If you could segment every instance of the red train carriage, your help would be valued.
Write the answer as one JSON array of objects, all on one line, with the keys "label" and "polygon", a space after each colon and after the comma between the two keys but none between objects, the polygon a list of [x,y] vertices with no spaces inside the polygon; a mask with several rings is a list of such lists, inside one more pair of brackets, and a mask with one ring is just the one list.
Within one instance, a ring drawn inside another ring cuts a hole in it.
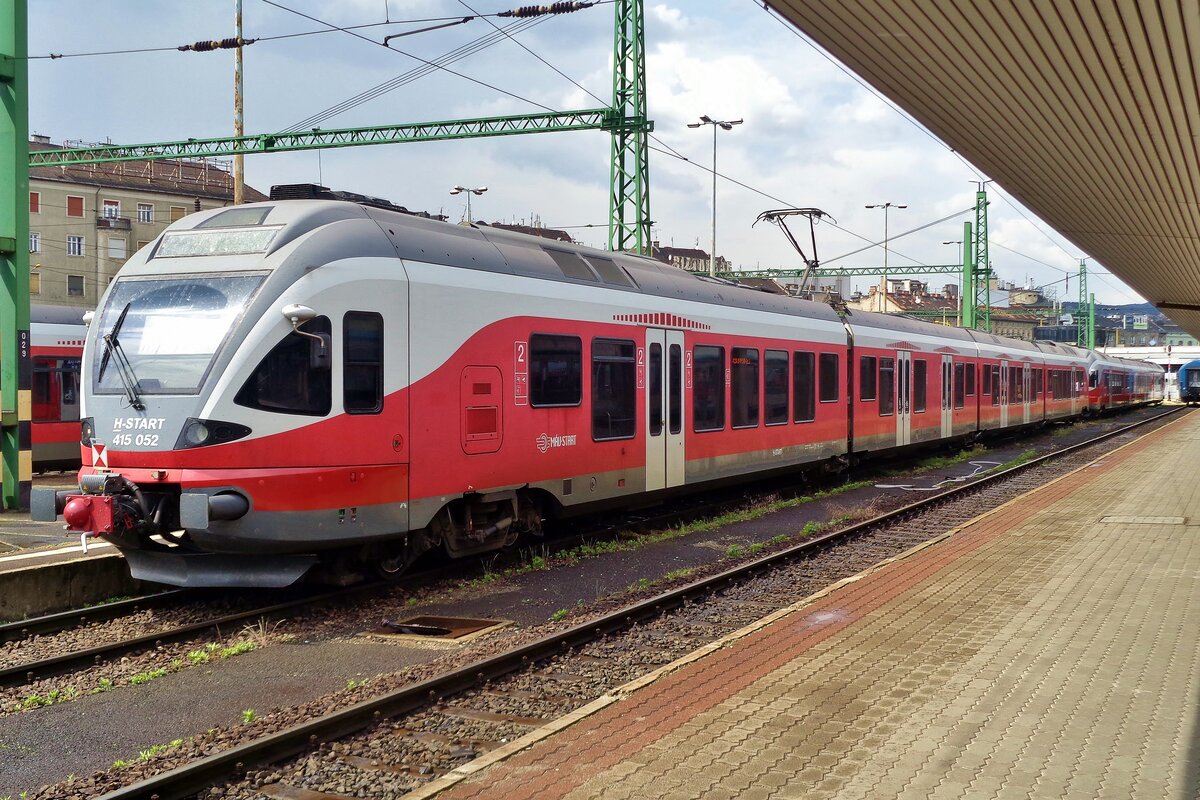
[{"label": "red train carriage", "polygon": [[83,311],[77,308],[41,305],[31,307],[31,358],[32,362],[31,407],[31,433],[34,471],[58,469],[78,469],[80,465],[79,440],[79,425],[81,400],[80,367],[86,329],[82,322]]},{"label": "red train carriage", "polygon": [[1089,350],[1088,379],[1088,410],[1092,413],[1103,413],[1108,411],[1163,400],[1163,369],[1152,363],[1108,356]]}]

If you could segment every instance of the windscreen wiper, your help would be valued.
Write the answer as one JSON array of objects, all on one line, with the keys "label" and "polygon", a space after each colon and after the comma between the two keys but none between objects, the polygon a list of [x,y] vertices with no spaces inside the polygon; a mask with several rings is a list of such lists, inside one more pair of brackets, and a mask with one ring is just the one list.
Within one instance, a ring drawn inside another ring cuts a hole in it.
[{"label": "windscreen wiper", "polygon": [[106,349],[101,361],[97,377],[98,383],[102,378],[111,357],[115,357],[117,367],[117,373],[126,391],[131,407],[137,410],[144,410],[145,406],[141,401],[138,389],[138,379],[118,339],[118,334],[132,305],[131,302],[126,304],[111,330],[102,337]]}]

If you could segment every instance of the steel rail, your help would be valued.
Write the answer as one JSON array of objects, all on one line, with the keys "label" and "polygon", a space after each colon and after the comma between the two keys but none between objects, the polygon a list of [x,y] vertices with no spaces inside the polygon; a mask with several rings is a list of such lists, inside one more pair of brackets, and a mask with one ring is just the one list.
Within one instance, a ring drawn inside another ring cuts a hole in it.
[{"label": "steel rail", "polygon": [[183,800],[218,782],[236,778],[249,768],[291,757],[319,743],[350,735],[385,718],[416,711],[449,696],[547,659],[560,652],[630,626],[704,594],[714,592],[719,586],[737,581],[842,538],[848,538],[1011,477],[1053,459],[1057,459],[1177,413],[1181,408],[1166,412],[1004,470],[850,526],[805,540],[801,543],[669,591],[544,638],[469,665],[276,732],[102,795],[98,800]]},{"label": "steel rail", "polygon": [[177,603],[195,591],[190,589],[175,589],[78,609],[73,609],[7,623],[0,624],[0,644],[16,641],[34,635],[42,635],[59,632],[91,622],[106,621],[145,609],[154,608]]},{"label": "steel rail", "polygon": [[203,631],[260,617],[271,616],[290,609],[330,602],[377,590],[386,585],[381,583],[368,583],[311,596],[281,602],[145,635],[0,669],[0,687],[18,686],[40,678],[50,677],[86,667],[123,654],[144,648],[187,639]]}]

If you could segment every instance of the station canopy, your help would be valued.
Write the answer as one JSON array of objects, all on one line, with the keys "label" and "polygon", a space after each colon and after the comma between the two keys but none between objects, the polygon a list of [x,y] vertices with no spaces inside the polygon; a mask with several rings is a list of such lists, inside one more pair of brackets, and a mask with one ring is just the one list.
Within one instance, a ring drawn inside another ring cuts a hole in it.
[{"label": "station canopy", "polygon": [[768,0],[770,6],[925,126],[1091,257],[1109,269],[1192,334],[1200,337],[1200,80],[1200,4],[1192,0],[1107,0],[1072,2],[994,0],[984,3],[905,0]]}]

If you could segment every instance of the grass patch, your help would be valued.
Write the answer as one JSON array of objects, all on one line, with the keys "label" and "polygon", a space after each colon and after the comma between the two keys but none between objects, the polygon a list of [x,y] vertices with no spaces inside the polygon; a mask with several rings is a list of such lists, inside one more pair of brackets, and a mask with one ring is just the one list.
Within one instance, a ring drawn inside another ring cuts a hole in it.
[{"label": "grass patch", "polygon": [[911,466],[901,470],[888,470],[883,473],[883,477],[906,475],[916,471],[937,470],[960,464],[973,459],[979,458],[986,454],[987,448],[980,444],[976,444],[970,448],[951,455],[941,455],[927,457],[916,462]]},{"label": "grass patch", "polygon": [[77,689],[69,686],[62,689],[53,689],[44,694],[36,693],[28,695],[22,699],[19,705],[20,710],[29,710],[72,700],[78,696]]},{"label": "grass patch", "polygon": [[1032,449],[1028,449],[1012,459],[988,470],[984,474],[999,472],[1008,469],[1027,463],[1038,457],[1037,452]]},{"label": "grass patch", "polygon": [[163,667],[134,674],[130,677],[129,681],[131,685],[142,685],[161,677],[167,675],[169,671],[167,667]]},{"label": "grass patch", "polygon": [[561,608],[552,614],[549,619],[555,622],[560,621],[566,618],[569,614],[569,610],[565,608]]}]

